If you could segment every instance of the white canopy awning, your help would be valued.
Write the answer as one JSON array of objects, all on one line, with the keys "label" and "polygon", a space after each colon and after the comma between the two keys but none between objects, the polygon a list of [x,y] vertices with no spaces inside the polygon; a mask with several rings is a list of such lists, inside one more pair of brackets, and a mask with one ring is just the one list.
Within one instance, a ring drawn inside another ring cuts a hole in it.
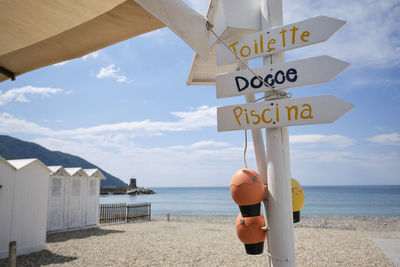
[{"label": "white canopy awning", "polygon": [[0,82],[26,72],[64,61],[80,57],[102,48],[130,38],[166,26],[132,0],[109,0],[105,1],[91,0],[62,0],[58,1],[50,0],[1,0],[0,29]]},{"label": "white canopy awning", "polygon": [[180,37],[200,55],[206,60],[208,53],[208,31],[206,25],[206,18],[194,11],[181,0],[57,0],[2,0],[0,15],[0,82],[35,69],[83,56],[99,49],[144,33],[167,26]]}]

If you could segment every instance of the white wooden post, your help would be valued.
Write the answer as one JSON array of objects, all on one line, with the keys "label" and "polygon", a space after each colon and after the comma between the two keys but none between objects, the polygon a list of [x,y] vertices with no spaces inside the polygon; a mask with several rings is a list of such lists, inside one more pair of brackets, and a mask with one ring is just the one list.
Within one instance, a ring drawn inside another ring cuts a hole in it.
[{"label": "white wooden post", "polygon": [[[271,256],[272,265],[276,267],[284,267],[295,266],[294,236],[293,229],[292,206],[289,153],[289,138],[287,126],[280,128],[266,128],[267,157],[267,173],[268,195],[268,200],[264,201],[264,205],[266,212],[266,220],[269,228],[268,235],[268,245]],[[282,0],[261,0],[262,24],[263,30],[282,25],[283,23]],[[263,60],[264,65],[276,64],[283,63],[285,60],[283,51],[275,55],[264,57]]]}]

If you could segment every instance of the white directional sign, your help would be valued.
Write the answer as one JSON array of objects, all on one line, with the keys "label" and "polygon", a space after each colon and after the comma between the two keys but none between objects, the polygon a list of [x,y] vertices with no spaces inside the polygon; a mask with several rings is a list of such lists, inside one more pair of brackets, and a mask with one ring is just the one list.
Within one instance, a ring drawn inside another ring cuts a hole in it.
[{"label": "white directional sign", "polygon": [[[234,53],[243,60],[247,60],[272,54],[325,41],[332,35],[342,26],[345,24],[345,21],[325,16],[319,16],[295,23],[270,29],[257,33],[249,35],[240,39],[228,42],[227,44]],[[217,65],[222,65],[236,62],[235,56],[222,44],[216,44]]]},{"label": "white directional sign", "polygon": [[217,109],[218,131],[228,131],[249,129],[262,128],[269,128],[290,126],[314,124],[327,123],[331,123],[343,115],[355,106],[350,103],[332,95],[322,95],[318,96],[290,99],[282,99],[270,101],[220,107]]},{"label": "white directional sign", "polygon": [[350,65],[350,64],[328,56],[320,56],[312,58],[290,62],[282,64],[266,66],[252,70],[260,77],[258,78],[247,69],[240,71],[217,75],[216,80],[217,98],[231,97],[248,94],[288,88],[327,82],[336,76]]}]

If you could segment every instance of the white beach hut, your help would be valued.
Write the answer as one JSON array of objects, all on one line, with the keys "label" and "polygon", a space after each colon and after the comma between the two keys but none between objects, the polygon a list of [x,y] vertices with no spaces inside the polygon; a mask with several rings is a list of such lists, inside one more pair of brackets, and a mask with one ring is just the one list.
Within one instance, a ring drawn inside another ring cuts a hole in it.
[{"label": "white beach hut", "polygon": [[50,166],[48,167],[52,172],[50,176],[49,191],[47,230],[49,232],[70,230],[75,229],[97,227],[99,222],[99,207],[100,185],[100,180],[106,177],[97,169],[67,168],[60,166]]},{"label": "white beach hut", "polygon": [[99,222],[99,208],[100,186],[100,180],[106,179],[102,172],[97,169],[85,169],[85,171],[89,176],[86,193],[86,204],[85,223],[87,227],[92,226],[97,226]]},{"label": "white beach hut", "polygon": [[48,191],[48,187],[50,170],[40,161],[36,159],[9,160],[7,165],[4,159],[0,159],[0,181],[2,186],[0,190],[0,212],[1,216],[0,233],[1,238],[0,243],[0,258],[4,258],[8,256],[8,243],[15,240],[17,244],[17,255],[29,253],[41,250],[45,248],[47,215]]},{"label": "white beach hut", "polygon": [[65,169],[71,177],[68,182],[67,187],[67,202],[66,206],[67,210],[66,212],[67,216],[66,221],[66,228],[82,228],[85,224],[84,215],[86,203],[85,198],[85,193],[86,189],[87,181],[89,177],[85,171],[81,168],[65,168]]},{"label": "white beach hut", "polygon": [[0,259],[8,256],[8,248],[11,237],[12,213],[12,203],[14,191],[16,170],[12,165],[7,162],[4,158],[0,157],[0,215]]},{"label": "white beach hut", "polygon": [[67,188],[71,179],[71,175],[61,166],[51,166],[47,167],[51,170],[51,172],[49,183],[49,193],[48,208],[47,227],[47,231],[56,231],[66,229],[67,227],[66,218],[67,220],[67,206],[68,202],[67,197],[68,193]]}]

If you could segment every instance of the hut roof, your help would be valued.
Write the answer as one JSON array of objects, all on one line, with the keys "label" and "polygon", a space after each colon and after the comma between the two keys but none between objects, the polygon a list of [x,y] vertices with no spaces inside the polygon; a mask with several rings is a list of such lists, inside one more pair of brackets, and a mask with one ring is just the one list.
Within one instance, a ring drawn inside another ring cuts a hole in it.
[{"label": "hut roof", "polygon": [[68,173],[69,175],[73,176],[77,177],[75,176],[85,177],[89,177],[89,175],[84,171],[85,170],[79,167],[74,167],[76,168],[65,168],[65,169]]},{"label": "hut roof", "polygon": [[88,177],[95,178],[106,179],[106,178],[100,170],[96,169],[84,169],[84,171],[90,176]]},{"label": "hut roof", "polygon": [[34,158],[30,159],[24,159],[8,160],[8,161],[15,169],[19,170],[29,165],[34,164],[38,164],[44,168],[50,173],[51,173],[51,170],[37,158]]},{"label": "hut roof", "polygon": [[71,176],[66,170],[63,166],[48,166],[48,167],[51,171],[51,175],[70,176]]}]

